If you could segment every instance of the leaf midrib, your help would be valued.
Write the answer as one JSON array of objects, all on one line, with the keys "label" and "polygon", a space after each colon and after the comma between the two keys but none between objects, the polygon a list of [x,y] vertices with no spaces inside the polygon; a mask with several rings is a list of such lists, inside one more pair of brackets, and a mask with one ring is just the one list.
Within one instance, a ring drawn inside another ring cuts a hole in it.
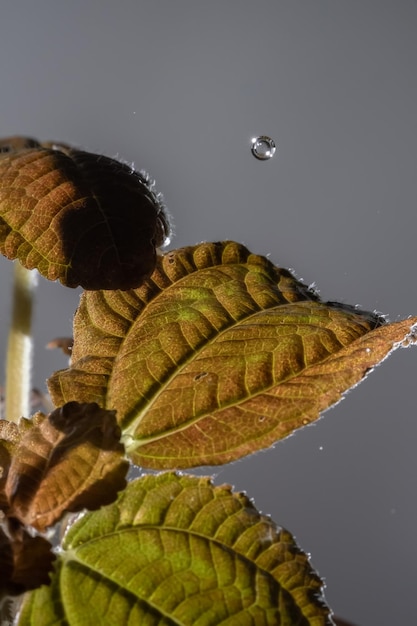
[{"label": "leaf midrib", "polygon": [[[128,427],[124,429],[122,423],[123,437],[134,437],[134,434],[141,420],[149,411],[160,396],[166,389],[174,378],[186,368],[194,359],[199,354],[205,349],[216,342],[222,335],[241,322],[246,321],[263,311],[270,311],[277,307],[270,307],[267,309],[259,309],[251,314],[241,318],[214,334],[212,338],[205,342],[197,349],[193,351],[187,359],[180,366],[175,368],[169,376],[159,386],[152,398],[148,400],[142,410],[136,412],[132,410],[130,413],[135,415]],[[160,433],[134,440],[134,445],[128,445],[129,453],[138,447],[166,437],[170,434],[183,431],[210,414],[206,412],[194,416],[190,419],[169,429],[165,429]],[[296,377],[308,370],[308,367],[305,368],[288,376],[277,382],[265,386],[255,393],[241,397],[236,401],[225,404],[216,410],[223,410],[264,393],[275,387],[278,384],[286,383]],[[278,306],[287,306],[306,302],[326,310],[325,304],[306,300],[293,303],[286,303]],[[338,352],[347,346],[343,346],[333,331],[324,327],[317,326],[321,330],[327,330],[336,339],[340,346]],[[303,326],[308,328],[312,328],[314,324],[310,321],[296,324],[298,327]],[[326,357],[321,359],[319,363],[324,363],[336,353],[331,353]],[[282,322],[280,326],[285,326],[294,327],[290,322]],[[129,414],[124,416],[123,421],[130,421]],[[110,387],[111,375],[108,386]],[[348,346],[355,342],[354,341],[349,343]],[[256,326],[261,326],[257,322]],[[318,363],[313,363],[310,367]]]},{"label": "leaf midrib", "polygon": [[[233,557],[238,559],[252,569],[254,568],[262,575],[270,579],[273,584],[286,590],[291,596],[295,602],[291,589],[287,587],[284,583],[276,579],[271,571],[260,566],[252,559],[228,545],[213,537],[208,536],[196,531],[167,525],[159,526],[152,524],[143,524],[135,526],[124,527],[88,540],[80,545],[60,553],[59,557],[64,561],[74,561],[86,569],[90,570],[116,584],[120,587],[120,584],[114,580],[107,574],[91,565],[87,564],[85,560],[80,559],[76,549],[87,549],[105,538],[119,537],[121,533],[137,533],[143,530],[153,530],[159,533],[161,531],[176,533],[188,536],[192,536],[214,545],[221,550],[229,552]],[[273,546],[279,544],[279,540],[270,544],[261,554]],[[155,608],[160,611],[159,608],[151,604]],[[134,593],[127,589],[128,593]]]}]

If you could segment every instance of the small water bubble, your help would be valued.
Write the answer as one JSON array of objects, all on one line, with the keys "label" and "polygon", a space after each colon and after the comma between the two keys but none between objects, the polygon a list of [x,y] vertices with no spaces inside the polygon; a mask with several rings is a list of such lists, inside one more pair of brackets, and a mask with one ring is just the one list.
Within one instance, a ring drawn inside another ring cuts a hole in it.
[{"label": "small water bubble", "polygon": [[304,425],[308,425],[310,423],[309,420],[310,419],[305,418],[302,420],[302,424]]},{"label": "small water bubble", "polygon": [[371,349],[368,347],[369,348],[365,348],[367,349],[365,350],[367,354],[370,354],[371,353]]},{"label": "small water bubble", "polygon": [[267,136],[263,135],[251,139],[251,150],[254,157],[260,160],[267,160],[271,159],[274,155],[276,151],[276,146],[274,140]]},{"label": "small water bubble", "polygon": [[324,447],[323,446],[319,446],[319,450],[322,451],[323,451]]}]

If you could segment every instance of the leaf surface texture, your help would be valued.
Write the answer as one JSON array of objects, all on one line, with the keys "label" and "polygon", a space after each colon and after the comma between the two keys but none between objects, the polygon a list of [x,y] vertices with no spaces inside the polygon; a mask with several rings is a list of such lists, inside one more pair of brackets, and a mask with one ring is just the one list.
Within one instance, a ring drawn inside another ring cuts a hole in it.
[{"label": "leaf surface texture", "polygon": [[329,611],[322,598],[322,583],[311,567],[307,556],[299,549],[289,532],[276,527],[270,519],[259,514],[245,495],[232,493],[230,486],[213,487],[209,479],[171,474],[145,477],[132,482],[115,503],[93,513],[86,514],[70,528],[63,542],[63,551],[58,555],[56,569],[51,585],[32,592],[26,599],[19,622],[20,626],[33,625],[37,626],[114,624],[150,626],[313,626],[330,625]]},{"label": "leaf surface texture", "polygon": [[86,289],[128,289],[140,285],[154,270],[156,258],[156,247],[162,245],[169,233],[169,226],[160,195],[154,192],[152,183],[148,177],[113,159],[62,145],[51,143],[41,144],[30,138],[13,137],[0,140],[0,252],[8,258],[17,259],[28,269],[36,268],[45,277],[51,280],[60,280],[65,286],[74,287],[80,285]]},{"label": "leaf surface texture", "polygon": [[116,410],[129,457],[138,465],[158,469],[168,469],[226,463],[266,447],[318,418],[320,413],[339,400],[344,392],[356,384],[395,347],[410,338],[417,318],[386,325],[381,317],[346,305],[323,302],[287,270],[276,267],[266,258],[252,254],[242,245],[232,242],[202,244],[170,252],[159,258],[155,272],[139,289],[126,291],[90,292],[83,295],[74,323],[74,343],[71,367],[55,374],[49,381],[49,388],[56,405],[76,398]]}]

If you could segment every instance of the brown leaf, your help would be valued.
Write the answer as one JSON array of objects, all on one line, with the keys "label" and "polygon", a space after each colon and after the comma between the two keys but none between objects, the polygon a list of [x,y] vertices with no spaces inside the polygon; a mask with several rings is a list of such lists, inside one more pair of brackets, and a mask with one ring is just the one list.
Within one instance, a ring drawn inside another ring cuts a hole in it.
[{"label": "brown leaf", "polygon": [[51,280],[59,279],[63,284],[72,287],[80,285],[87,289],[127,289],[138,286],[155,269],[156,247],[162,245],[170,231],[161,196],[153,190],[153,183],[145,174],[136,172],[126,165],[106,157],[74,149],[62,144],[46,143],[45,147],[30,138],[12,137],[0,141],[0,252],[10,259],[18,258],[28,269],[37,268],[42,275]]},{"label": "brown leaf", "polygon": [[19,526],[15,528],[10,527],[7,534],[0,527],[0,591],[12,595],[19,594],[27,590],[35,589],[43,584],[49,583],[49,576],[55,556],[52,552],[52,546],[45,538],[38,536],[32,536]]},{"label": "brown leaf", "polygon": [[0,139],[0,155],[17,152],[25,149],[38,148],[42,145],[36,140],[32,138],[28,137],[14,136]]},{"label": "brown leaf", "polygon": [[105,407],[115,408],[129,457],[140,466],[167,469],[226,463],[269,446],[301,427],[313,421],[409,336],[417,318],[386,325],[381,317],[346,305],[322,301],[287,270],[273,266],[267,259],[250,253],[246,248],[233,242],[203,244],[170,252],[159,259],[155,273],[137,290],[85,293],[74,320],[74,345],[70,369],[55,373],[48,383],[55,404],[75,399],[94,401]]},{"label": "brown leaf", "polygon": [[61,349],[64,354],[70,357],[72,353],[73,341],[73,337],[58,337],[48,342],[46,346],[47,349]]},{"label": "brown leaf", "polygon": [[124,487],[128,464],[123,458],[123,446],[119,443],[120,431],[116,423],[114,412],[101,410],[96,404],[80,404],[73,402],[53,411],[48,417],[38,413],[31,421],[22,419],[19,425],[20,439],[13,452],[4,492],[8,502],[7,515],[39,530],[43,530],[58,520],[65,511],[77,511],[83,508],[95,509],[114,500],[118,491]]},{"label": "brown leaf", "polygon": [[0,420],[0,511],[5,511],[8,506],[8,498],[5,492],[6,482],[13,454],[14,456],[20,437],[18,426],[14,423],[4,420]]}]

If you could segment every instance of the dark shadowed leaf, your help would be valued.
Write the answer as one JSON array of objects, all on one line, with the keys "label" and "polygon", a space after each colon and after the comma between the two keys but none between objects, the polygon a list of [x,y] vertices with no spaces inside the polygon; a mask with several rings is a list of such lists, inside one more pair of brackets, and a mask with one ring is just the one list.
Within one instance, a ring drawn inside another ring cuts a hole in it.
[{"label": "dark shadowed leaf", "polygon": [[14,528],[10,525],[7,535],[0,527],[0,595],[7,594],[19,594],[26,590],[34,589],[49,583],[49,576],[55,556],[51,551],[52,546],[45,538],[38,536],[32,536],[18,525]]},{"label": "dark shadowed leaf", "polygon": [[3,600],[0,605],[0,623],[4,626],[12,626],[13,622],[13,619],[15,612],[14,610],[15,602],[12,598],[8,597],[2,599]]},{"label": "dark shadowed leaf", "polygon": [[320,413],[340,399],[341,394],[357,383],[394,348],[409,336],[417,318],[388,325],[378,316],[336,303],[323,303],[288,271],[274,266],[265,258],[251,254],[244,246],[231,242],[202,244],[168,253],[161,258],[151,278],[138,290],[85,293],[75,319],[75,340],[71,367],[55,374],[50,380],[50,391],[56,404],[75,399],[94,401],[107,408],[116,410],[129,456],[141,466],[163,469],[226,463],[271,445],[300,427],[317,419]]},{"label": "dark shadowed leaf", "polygon": [[126,165],[106,157],[74,149],[63,144],[40,144],[34,140],[22,137],[13,137],[0,140],[0,252],[10,259],[18,258],[28,269],[37,268],[42,275],[51,280],[59,279],[63,284],[72,287],[80,285],[87,289],[127,289],[139,286],[155,267],[156,247],[162,245],[168,235],[169,228],[160,194],[154,192],[152,181],[144,174],[136,172]]},{"label": "dark shadowed leaf", "polygon": [[214,487],[207,478],[163,474],[156,476],[147,476],[131,483],[115,503],[94,513],[85,515],[71,527],[64,540],[51,586],[34,591],[27,599],[19,622],[20,626],[32,624],[120,624],[132,626],[199,626],[277,626],[324,626],[332,623],[322,596],[322,582],[311,567],[307,556],[299,549],[290,533],[277,527],[269,518],[260,515],[244,494],[233,494],[229,486]]},{"label": "dark shadowed leaf", "polygon": [[3,487],[3,510],[8,517],[42,530],[59,520],[65,511],[77,511],[83,508],[95,509],[114,500],[118,491],[124,487],[128,463],[123,459],[124,449],[120,442],[120,431],[113,412],[100,409],[96,404],[80,404],[73,402],[53,411],[48,417],[38,413],[32,420],[20,420],[17,439],[12,445],[7,441],[0,441],[0,455],[4,456],[8,451],[7,470]]}]

